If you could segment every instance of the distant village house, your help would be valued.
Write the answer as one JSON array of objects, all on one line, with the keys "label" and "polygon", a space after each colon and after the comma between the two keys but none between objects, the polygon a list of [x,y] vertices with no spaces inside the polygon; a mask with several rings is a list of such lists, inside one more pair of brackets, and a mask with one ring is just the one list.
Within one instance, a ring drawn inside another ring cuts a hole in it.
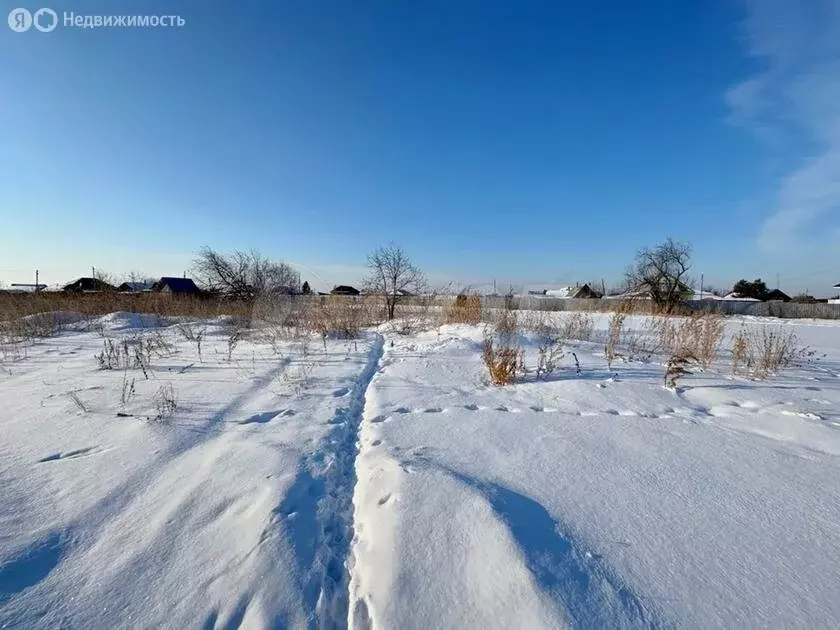
[{"label": "distant village house", "polygon": [[112,291],[118,290],[114,286],[97,278],[89,277],[82,277],[64,286],[62,290],[66,292],[79,293],[90,293]]},{"label": "distant village house", "polygon": [[360,291],[354,287],[347,285],[338,285],[329,293],[332,295],[355,296],[360,295]]},{"label": "distant village house", "polygon": [[167,277],[163,277],[152,285],[152,290],[161,293],[181,296],[186,295],[199,295],[201,291],[191,278]]}]

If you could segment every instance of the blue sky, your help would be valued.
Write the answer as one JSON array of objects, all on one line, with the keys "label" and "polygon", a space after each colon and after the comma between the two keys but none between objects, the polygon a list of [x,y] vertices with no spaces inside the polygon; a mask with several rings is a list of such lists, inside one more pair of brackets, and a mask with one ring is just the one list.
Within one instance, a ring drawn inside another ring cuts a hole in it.
[{"label": "blue sky", "polygon": [[[253,248],[301,266],[303,278],[320,277],[324,283],[359,282],[367,253],[381,243],[397,242],[437,281],[549,284],[600,279],[616,282],[637,249],[671,236],[694,244],[696,274],[721,287],[743,277],[781,278],[782,289],[827,294],[840,277],[840,12],[837,0],[685,0],[576,2],[466,0],[232,3],[73,1],[51,2],[57,14],[180,14],[186,21],[184,28],[84,29],[59,26],[53,33],[0,31],[3,139],[0,145],[0,281],[26,281],[37,266],[48,283],[64,281],[96,266],[115,273],[181,274],[203,244],[222,250]],[[25,3],[5,0],[6,11]]]}]

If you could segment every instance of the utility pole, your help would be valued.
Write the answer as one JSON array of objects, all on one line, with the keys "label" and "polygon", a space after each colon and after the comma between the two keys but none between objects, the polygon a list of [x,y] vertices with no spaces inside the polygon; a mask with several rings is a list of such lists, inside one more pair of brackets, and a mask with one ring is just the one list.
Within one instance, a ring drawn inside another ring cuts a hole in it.
[{"label": "utility pole", "polygon": [[39,283],[39,271],[40,270],[36,269],[35,274],[35,290],[36,294],[40,290]]},{"label": "utility pole", "polygon": [[604,278],[601,279],[602,285],[602,297],[605,297],[606,295],[605,283]]},{"label": "utility pole", "polygon": [[93,265],[91,268],[91,277],[94,278],[95,278],[95,268]]},{"label": "utility pole", "polygon": [[702,301],[703,297],[703,290],[704,278],[704,274],[701,273],[700,293],[700,298]]}]

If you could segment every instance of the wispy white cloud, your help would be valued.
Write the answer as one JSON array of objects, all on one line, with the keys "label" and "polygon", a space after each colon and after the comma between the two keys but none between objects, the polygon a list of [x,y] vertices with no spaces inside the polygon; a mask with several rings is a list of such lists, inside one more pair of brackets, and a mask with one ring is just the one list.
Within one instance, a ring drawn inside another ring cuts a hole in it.
[{"label": "wispy white cloud", "polygon": [[763,223],[758,244],[768,251],[823,243],[830,231],[823,229],[840,215],[840,0],[745,0],[746,16],[743,25],[746,52],[763,63],[764,69],[729,89],[726,100],[732,111],[731,122],[746,126],[763,138],[781,136],[798,139],[793,143],[785,143],[787,153],[796,144],[796,155],[798,166],[779,181],[773,213]]}]

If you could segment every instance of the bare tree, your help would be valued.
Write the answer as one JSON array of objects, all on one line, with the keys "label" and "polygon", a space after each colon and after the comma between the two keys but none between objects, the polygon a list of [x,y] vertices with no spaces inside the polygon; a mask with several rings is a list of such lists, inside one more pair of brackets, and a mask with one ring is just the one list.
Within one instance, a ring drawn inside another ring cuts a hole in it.
[{"label": "bare tree", "polygon": [[204,246],[194,260],[193,267],[197,279],[207,290],[221,294],[234,299],[251,299],[257,297],[295,293],[299,292],[300,282],[299,272],[286,263],[273,261],[253,250],[247,252],[236,251],[231,254],[223,254]]},{"label": "bare tree", "polygon": [[159,279],[137,271],[132,271],[122,275],[122,282],[144,284],[151,286]]},{"label": "bare tree", "polygon": [[678,242],[670,238],[653,248],[643,248],[638,251],[634,265],[629,268],[626,273],[628,286],[636,290],[643,289],[647,291],[655,305],[667,313],[671,313],[683,297],[689,281],[687,274],[691,267],[690,257],[691,247],[688,243]]},{"label": "bare tree", "polygon": [[92,272],[93,273],[92,277],[100,281],[113,286],[117,284],[116,277],[112,274],[106,271],[102,270],[98,268],[94,268]]},{"label": "bare tree", "polygon": [[422,271],[415,266],[402,248],[392,244],[378,249],[368,256],[368,266],[370,274],[366,281],[365,285],[368,290],[383,297],[389,321],[393,319],[397,301],[402,296],[422,293],[426,287],[426,278]]}]

